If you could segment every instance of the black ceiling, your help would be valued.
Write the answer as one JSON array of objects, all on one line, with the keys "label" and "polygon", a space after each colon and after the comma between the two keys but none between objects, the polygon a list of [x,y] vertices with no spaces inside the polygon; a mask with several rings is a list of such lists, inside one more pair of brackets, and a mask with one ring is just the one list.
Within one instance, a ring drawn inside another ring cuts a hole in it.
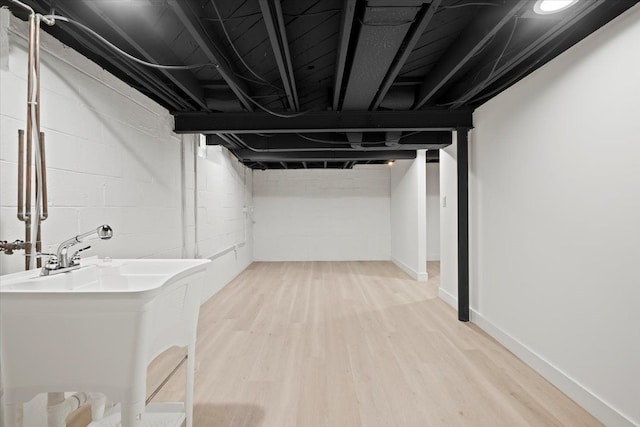
[{"label": "black ceiling", "polygon": [[115,52],[77,23],[59,22],[44,29],[169,109],[176,116],[176,133],[206,132],[210,144],[223,144],[251,168],[349,168],[356,164],[384,162],[391,159],[414,158],[416,149],[435,149],[451,144],[451,129],[472,127],[471,112],[478,106],[527,75],[638,2],[634,0],[581,0],[570,8],[551,16],[533,13],[534,0],[49,0],[23,0],[41,13],[63,15],[90,28],[131,55],[150,62],[168,65],[205,65],[192,69],[168,70],[147,67],[134,62]]}]

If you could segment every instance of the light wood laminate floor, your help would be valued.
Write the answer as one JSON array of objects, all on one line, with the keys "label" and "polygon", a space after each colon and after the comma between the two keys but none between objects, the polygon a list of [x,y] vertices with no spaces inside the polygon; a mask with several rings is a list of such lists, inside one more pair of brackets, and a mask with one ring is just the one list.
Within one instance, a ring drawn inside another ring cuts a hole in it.
[{"label": "light wood laminate floor", "polygon": [[[426,284],[414,281],[390,262],[287,262],[283,263],[255,263],[201,307],[198,332],[194,419],[196,427],[233,426],[258,427],[314,426],[345,427],[408,426],[597,426],[599,422],[474,325],[457,322],[456,312],[437,297],[439,278],[438,263],[429,263],[430,279]],[[150,368],[148,388],[153,390],[182,356],[183,351],[171,350],[157,358]],[[155,397],[154,401],[182,401],[184,397],[184,371],[180,370]]]}]

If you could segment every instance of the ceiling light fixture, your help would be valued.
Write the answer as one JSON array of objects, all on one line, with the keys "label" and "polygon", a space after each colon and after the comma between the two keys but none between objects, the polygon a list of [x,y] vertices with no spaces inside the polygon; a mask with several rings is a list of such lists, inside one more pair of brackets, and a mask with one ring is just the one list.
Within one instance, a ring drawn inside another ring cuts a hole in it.
[{"label": "ceiling light fixture", "polygon": [[389,160],[387,163],[387,165],[391,166],[392,165],[395,163],[395,160]]},{"label": "ceiling light fixture", "polygon": [[546,15],[560,12],[572,6],[578,2],[578,0],[537,0],[534,6],[534,11],[538,14]]}]

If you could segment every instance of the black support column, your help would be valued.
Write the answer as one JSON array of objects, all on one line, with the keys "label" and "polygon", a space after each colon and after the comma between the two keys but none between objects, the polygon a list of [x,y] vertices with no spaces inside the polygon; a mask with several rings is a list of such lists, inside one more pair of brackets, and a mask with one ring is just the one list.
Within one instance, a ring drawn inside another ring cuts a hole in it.
[{"label": "black support column", "polygon": [[469,297],[469,245],[468,184],[468,170],[469,166],[468,161],[468,128],[457,128],[457,177],[458,217],[458,319],[466,323],[470,320]]}]

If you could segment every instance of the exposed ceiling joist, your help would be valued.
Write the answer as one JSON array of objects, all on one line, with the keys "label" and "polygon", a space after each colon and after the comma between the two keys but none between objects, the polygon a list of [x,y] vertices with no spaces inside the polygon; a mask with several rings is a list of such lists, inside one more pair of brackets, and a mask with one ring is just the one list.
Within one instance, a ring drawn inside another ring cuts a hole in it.
[{"label": "exposed ceiling joist", "polygon": [[[310,138],[303,134],[289,134],[272,134],[268,137],[251,134],[243,134],[240,139],[247,145],[256,149],[286,150],[297,149],[307,150],[312,149],[320,150],[338,147],[347,148],[351,147],[350,141],[331,139],[327,136]],[[403,149],[414,149],[437,148],[450,145],[452,141],[452,133],[447,131],[439,132],[411,132],[403,136],[399,131],[394,140],[395,144],[391,144],[385,138],[384,134],[380,135],[376,134],[367,141],[361,142],[366,150]],[[211,134],[206,136],[208,146],[228,143],[227,139],[220,137],[221,134]],[[239,148],[236,144],[230,148]],[[239,136],[234,136],[236,142]]]},{"label": "exposed ceiling joist", "polygon": [[293,68],[289,51],[288,43],[285,26],[280,3],[280,0],[259,0],[261,11],[278,68],[290,108],[295,111],[299,111],[299,104]]},{"label": "exposed ceiling joist", "polygon": [[378,108],[389,90],[393,84],[417,43],[428,26],[440,5],[443,0],[433,0],[431,4],[425,4],[418,13],[413,24],[408,33],[406,38],[387,73],[371,105],[370,109],[374,110]]},{"label": "exposed ceiling joist", "polygon": [[343,6],[342,17],[339,35],[338,52],[336,62],[336,71],[334,79],[334,87],[332,107],[334,111],[339,111],[339,102],[342,91],[342,83],[344,76],[347,55],[350,41],[354,15],[356,4],[356,0],[346,0]]},{"label": "exposed ceiling joist", "polygon": [[341,152],[325,151],[278,153],[260,152],[256,152],[249,150],[239,150],[236,155],[244,161],[263,162],[329,162],[364,161],[368,160],[375,161],[394,159],[416,159],[416,151],[368,151],[360,152],[356,151],[348,152]]},{"label": "exposed ceiling joist", "polygon": [[[118,22],[115,21],[105,14],[97,5],[92,2],[83,2],[89,8],[98,16],[114,31],[130,45],[143,57],[150,62],[164,64],[180,64],[179,60],[169,47],[162,45],[154,34],[150,29],[140,28],[140,21],[134,17],[129,17],[124,14],[120,16]],[[190,71],[186,70],[175,70],[157,69],[177,86],[201,108],[205,111],[209,111],[204,98],[203,89]],[[130,23],[124,28],[125,21]]]},{"label": "exposed ceiling joist", "polygon": [[245,108],[250,111],[253,111],[253,106],[244,94],[250,95],[250,91],[246,84],[235,76],[235,71],[232,64],[227,63],[225,59],[218,53],[223,51],[221,47],[211,38],[210,33],[203,28],[197,12],[193,10],[193,5],[189,1],[181,0],[169,0],[168,4],[203,52],[210,62],[217,64],[216,69]]},{"label": "exposed ceiling joist", "polygon": [[[257,135],[247,134],[242,136],[243,140],[255,147],[266,148],[298,148],[321,147],[327,148],[332,146],[332,144],[341,144],[348,145],[352,143],[348,140],[329,139],[329,137],[321,137],[314,134],[315,138],[309,138],[302,133],[298,134],[285,133],[283,134],[272,134],[274,137],[263,138]],[[410,132],[404,135],[399,132],[375,133],[360,143],[366,146],[373,144],[387,145],[391,137],[396,146],[426,144],[451,144],[451,132],[447,131],[433,132]]]},{"label": "exposed ceiling joist", "polygon": [[490,8],[475,20],[471,26],[463,33],[455,44],[428,74],[421,86],[413,108],[417,110],[434,97],[436,93],[440,90],[473,58],[494,38],[497,33],[521,11],[526,4],[530,3],[530,0],[508,1],[504,5]]},{"label": "exposed ceiling joist", "polygon": [[264,113],[175,113],[175,133],[182,133],[271,133],[334,132],[408,131],[434,131],[451,130],[459,127],[466,128],[473,128],[472,110],[459,109],[455,111],[443,110],[395,111],[351,111],[335,112],[331,111],[313,112],[294,117],[283,118]]},{"label": "exposed ceiling joist", "polygon": [[455,96],[456,101],[450,105],[452,109],[458,108],[470,101],[492,84],[530,58],[540,50],[570,29],[574,25],[578,23],[597,8],[605,3],[605,0],[594,0],[590,2],[580,2],[573,7],[576,9],[568,9],[568,14],[564,17],[555,25],[539,37],[533,41],[525,48],[519,51],[494,70],[495,71],[479,82],[471,82],[459,86],[456,90],[457,96]]}]

